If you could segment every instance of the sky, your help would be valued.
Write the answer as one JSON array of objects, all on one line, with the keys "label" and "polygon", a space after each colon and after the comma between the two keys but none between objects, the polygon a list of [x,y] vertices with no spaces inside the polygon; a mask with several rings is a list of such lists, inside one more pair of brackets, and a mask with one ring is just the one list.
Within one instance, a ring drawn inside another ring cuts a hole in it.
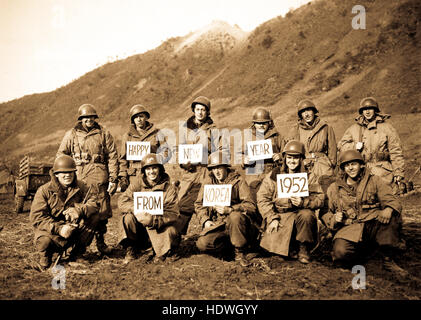
[{"label": "sky", "polygon": [[158,46],[164,41],[172,37],[182,36],[206,26],[214,20],[224,20],[232,25],[236,24],[245,31],[251,31],[264,22],[280,15],[284,16],[291,8],[297,8],[310,0],[0,0],[0,103],[30,94],[51,91],[67,84],[103,64],[135,54],[145,52]]}]

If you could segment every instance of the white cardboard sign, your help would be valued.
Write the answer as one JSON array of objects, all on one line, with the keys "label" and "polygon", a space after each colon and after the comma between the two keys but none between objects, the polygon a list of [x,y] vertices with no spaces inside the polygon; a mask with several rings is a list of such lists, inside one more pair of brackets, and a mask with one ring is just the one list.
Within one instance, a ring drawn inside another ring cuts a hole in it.
[{"label": "white cardboard sign", "polygon": [[126,144],[126,159],[129,160],[135,160],[139,161],[143,159],[143,157],[151,152],[150,142],[131,141],[127,141]]},{"label": "white cardboard sign", "polygon": [[138,214],[142,212],[146,212],[153,215],[163,215],[163,191],[157,191],[153,192],[133,192],[134,204],[134,215]]},{"label": "white cardboard sign", "polygon": [[309,195],[308,182],[308,178],[307,173],[296,173],[292,174],[277,174],[277,182],[278,198],[289,198],[293,196],[302,197],[308,197]]},{"label": "white cardboard sign", "polygon": [[203,145],[201,144],[180,144],[178,150],[178,159],[180,164],[184,164],[189,162],[192,163],[200,163],[202,162],[203,154]]},{"label": "white cardboard sign", "polygon": [[232,185],[217,185],[211,184],[213,185],[204,185],[203,206],[230,206],[231,204],[231,197]]},{"label": "white cardboard sign", "polygon": [[247,146],[248,156],[251,161],[253,161],[272,158],[273,154],[272,142],[269,138],[265,140],[261,140],[251,141],[247,142]]}]

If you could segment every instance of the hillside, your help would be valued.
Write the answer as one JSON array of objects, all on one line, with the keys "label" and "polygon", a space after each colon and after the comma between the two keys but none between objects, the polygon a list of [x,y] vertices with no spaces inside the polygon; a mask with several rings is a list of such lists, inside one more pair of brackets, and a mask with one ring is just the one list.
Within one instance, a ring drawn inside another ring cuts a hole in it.
[{"label": "hillside", "polygon": [[311,98],[317,103],[322,116],[334,125],[338,140],[352,121],[361,97],[372,95],[378,99],[383,112],[390,113],[401,137],[406,142],[405,151],[421,151],[418,137],[405,123],[409,120],[417,123],[421,109],[420,71],[421,4],[416,0],[383,1],[367,0],[358,2],[367,9],[366,30],[354,30],[351,25],[353,1],[318,0],[290,12],[284,17],[278,17],[264,23],[249,34],[220,21],[186,36],[169,39],[156,49],[99,67],[67,85],[48,93],[30,95],[0,105],[0,144],[5,162],[13,162],[23,154],[29,152],[35,157],[51,161],[63,135],[74,123],[78,106],[84,103],[92,103],[97,107],[101,122],[111,130],[118,142],[128,123],[128,111],[133,104],[142,103],[152,110],[152,120],[162,128],[176,129],[179,121],[188,118],[191,99],[198,95],[207,95],[212,101],[212,116],[219,126],[243,128],[248,125],[253,108],[260,105],[270,107],[278,129],[290,126],[295,119],[295,103],[302,98]]}]

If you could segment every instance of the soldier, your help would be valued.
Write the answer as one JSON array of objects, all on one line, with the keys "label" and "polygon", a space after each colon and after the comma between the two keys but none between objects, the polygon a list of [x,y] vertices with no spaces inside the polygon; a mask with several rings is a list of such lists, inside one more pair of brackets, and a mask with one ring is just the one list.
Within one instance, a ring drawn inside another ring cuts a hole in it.
[{"label": "soldier", "polygon": [[[235,169],[231,168],[229,156],[227,152],[218,151],[213,153],[209,156],[207,168],[209,173],[201,188],[197,199],[195,203],[195,207],[199,222],[203,229],[196,243],[197,246],[200,251],[210,253],[221,253],[225,247],[234,247],[235,251],[235,261],[244,267],[249,266],[250,264],[247,253],[252,245],[257,243],[258,230],[257,226],[261,224],[261,218],[257,211],[256,205],[251,195],[250,189],[246,182]],[[230,204],[230,206],[221,206],[207,207],[203,206],[204,188],[208,184],[218,185],[223,184],[232,186]]]},{"label": "soldier", "polygon": [[391,115],[380,114],[379,106],[376,100],[370,96],[361,100],[359,111],[359,116],[354,120],[357,122],[347,129],[338,145],[339,150],[342,151],[353,149],[359,151],[362,155],[367,167],[370,168],[372,173],[382,178],[384,182],[390,185],[396,194],[400,193],[399,189],[405,190],[406,186],[404,182],[404,159],[400,139],[394,127],[387,121]]},{"label": "soldier", "polygon": [[126,190],[129,184],[133,180],[138,180],[141,173],[141,161],[131,160],[127,160],[126,149],[126,143],[129,141],[142,141],[150,142],[150,153],[156,153],[159,151],[163,158],[165,164],[171,156],[170,151],[165,142],[165,138],[155,126],[148,121],[150,118],[150,114],[146,108],[139,104],[135,104],[130,110],[130,120],[131,122],[129,131],[124,134],[120,151],[119,164],[119,181],[122,193]]},{"label": "soldier", "polygon": [[315,179],[310,183],[318,183],[320,177],[325,176],[333,176],[337,158],[337,149],[336,140],[333,128],[318,116],[318,110],[312,101],[306,99],[299,102],[297,106],[298,121],[288,134],[286,141],[297,140],[303,143],[305,147],[305,165],[312,174],[312,179]]},{"label": "soldier", "polygon": [[214,151],[223,149],[222,139],[218,136],[216,140],[212,135],[212,130],[217,129],[216,126],[210,116],[211,104],[210,100],[205,97],[201,96],[192,101],[191,107],[193,114],[182,127],[186,131],[180,137],[180,144],[203,144],[203,159],[202,163],[189,163],[180,165],[184,172],[180,184],[180,188],[178,192],[179,206],[181,218],[184,222],[182,225],[182,234],[186,234],[190,220],[195,210],[194,205],[203,181],[207,176],[206,163],[209,155]]},{"label": "soldier", "polygon": [[[170,178],[166,172],[159,155],[152,153],[145,156],[142,161],[141,175],[136,176],[137,179],[132,181],[126,191],[119,197],[118,204],[119,209],[123,215],[122,222],[122,235],[120,239],[120,244],[126,248],[126,263],[136,258],[138,250],[148,248],[150,240],[155,255],[154,262],[163,261],[174,252],[174,249],[179,245],[181,237],[176,224],[180,223],[176,188],[170,183]],[[163,215],[154,215],[144,212],[134,215],[134,192],[155,192],[157,191],[163,191]]]},{"label": "soldier", "polygon": [[357,256],[372,243],[379,245],[384,259],[384,267],[389,268],[395,265],[391,257],[393,247],[399,247],[402,222],[401,215],[402,206],[398,199],[393,195],[391,187],[383,182],[378,176],[373,175],[370,169],[366,166],[361,153],[353,149],[341,152],[339,159],[340,171],[335,182],[329,186],[327,193],[329,210],[321,218],[330,229],[336,231],[333,241],[332,257],[335,262],[349,267],[354,263]]},{"label": "soldier", "polygon": [[[278,167],[282,162],[282,151],[285,144],[285,141],[274,125],[270,111],[262,107],[258,107],[253,113],[251,129],[252,131],[252,140],[257,140],[257,135],[261,136],[264,140],[271,139],[273,154],[272,158],[263,160],[263,172],[255,172],[258,174],[255,180],[250,183],[253,199],[256,200],[256,194],[261,183],[266,174],[276,167]],[[256,162],[250,160],[246,150],[242,168],[256,168]]]},{"label": "soldier", "polygon": [[40,256],[39,264],[36,267],[40,270],[45,270],[50,266],[53,254],[56,252],[62,252],[69,248],[73,248],[70,253],[74,258],[79,253],[83,253],[92,240],[95,226],[98,221],[98,206],[96,202],[96,192],[92,192],[85,183],[76,179],[76,164],[70,156],[64,155],[56,158],[52,170],[50,171],[51,181],[45,184],[38,189],[32,203],[29,219],[35,231],[34,243]]},{"label": "soldier", "polygon": [[63,154],[72,156],[76,163],[78,180],[79,178],[89,185],[98,185],[100,206],[100,219],[96,236],[96,243],[98,251],[104,254],[109,254],[112,250],[104,243],[104,235],[107,230],[107,223],[109,218],[113,216],[110,201],[110,195],[114,194],[117,188],[118,170],[118,156],[115,143],[113,138],[109,131],[96,122],[98,115],[93,105],[89,104],[84,104],[79,107],[78,114],[78,120],[75,126],[65,134],[57,153],[57,157]]},{"label": "soldier", "polygon": [[[298,258],[301,263],[306,264],[310,263],[310,256],[309,251],[316,243],[318,238],[317,219],[315,211],[323,206],[325,197],[320,185],[316,184],[309,184],[309,196],[304,198],[295,196],[288,198],[278,198],[277,175],[287,173],[295,173],[306,172],[303,161],[305,157],[305,149],[303,144],[298,141],[292,140],[285,145],[283,152],[283,165],[274,169],[265,177],[257,194],[257,203],[259,211],[263,218],[264,232],[260,244],[265,249],[270,252],[283,256],[288,256],[294,259]],[[298,256],[296,250],[299,245],[299,249]]]}]

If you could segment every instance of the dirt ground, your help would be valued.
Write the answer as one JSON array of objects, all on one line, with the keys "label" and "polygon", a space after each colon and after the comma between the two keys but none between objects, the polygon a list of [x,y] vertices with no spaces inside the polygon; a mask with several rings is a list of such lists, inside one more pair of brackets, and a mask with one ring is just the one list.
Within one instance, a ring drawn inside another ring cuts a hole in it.
[{"label": "dirt ground", "polygon": [[[241,268],[232,261],[198,253],[194,245],[199,230],[195,216],[191,221],[187,236],[183,240],[179,249],[180,259],[170,262],[166,261],[159,264],[149,263],[144,256],[126,265],[122,263],[124,258],[124,251],[117,246],[110,257],[102,257],[97,253],[94,243],[90,246],[84,256],[75,262],[63,264],[65,272],[65,289],[57,290],[52,287],[53,274],[49,271],[41,273],[30,268],[30,261],[36,257],[32,243],[33,232],[28,220],[30,203],[26,202],[24,214],[16,215],[13,211],[14,202],[11,196],[0,200],[0,243],[0,299],[95,299],[128,299],[211,300],[233,299],[237,300],[250,299],[265,300],[308,299],[341,299],[350,300],[363,299],[419,300],[421,296],[421,281],[420,277],[421,257],[421,236],[420,195],[416,193],[403,198],[404,212],[403,211],[404,229],[408,250],[396,257],[396,262],[409,273],[406,277],[398,276],[382,268],[381,259],[376,255],[364,265],[366,269],[366,289],[353,290],[352,279],[356,276],[351,271],[334,267],[329,256],[329,244],[325,243],[314,252],[312,264],[303,265],[296,261],[280,261],[276,256],[264,256],[257,259],[254,266],[247,268]],[[114,215],[109,222],[105,242],[116,247],[120,215],[115,206],[118,194],[113,199]]]}]

